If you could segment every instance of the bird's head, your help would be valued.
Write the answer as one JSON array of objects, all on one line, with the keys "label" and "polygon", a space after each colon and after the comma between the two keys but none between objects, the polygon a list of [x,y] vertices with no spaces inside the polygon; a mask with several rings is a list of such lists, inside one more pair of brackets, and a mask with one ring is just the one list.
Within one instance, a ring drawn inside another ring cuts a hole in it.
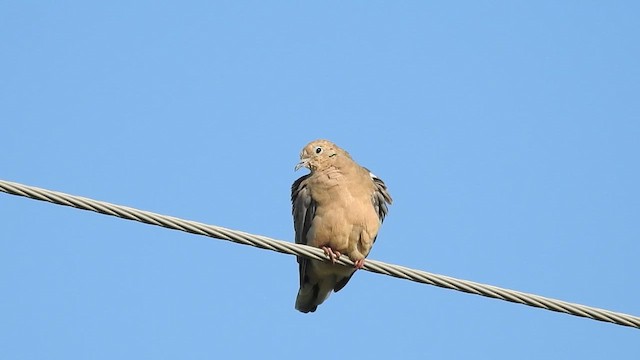
[{"label": "bird's head", "polygon": [[333,143],[327,140],[315,140],[306,145],[302,150],[300,154],[300,162],[296,165],[295,170],[305,167],[313,171],[324,169],[334,165],[342,159],[346,158],[351,159],[348,153]]}]

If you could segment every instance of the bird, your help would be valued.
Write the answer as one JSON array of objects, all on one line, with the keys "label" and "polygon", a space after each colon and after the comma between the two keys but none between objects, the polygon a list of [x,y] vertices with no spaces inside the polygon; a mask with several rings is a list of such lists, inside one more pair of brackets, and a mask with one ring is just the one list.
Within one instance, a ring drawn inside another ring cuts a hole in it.
[{"label": "bird", "polygon": [[[310,172],[294,181],[291,188],[292,211],[296,243],[312,246],[322,249],[329,261],[314,260],[299,256],[297,257],[300,285],[294,308],[304,313],[315,312],[318,306],[328,298],[332,291],[337,292],[345,286],[357,270],[362,268],[373,244],[376,240],[379,229],[387,213],[392,200],[385,183],[366,168],[361,166],[353,160],[349,153],[330,141],[321,139],[308,143],[300,152],[300,161],[295,167],[296,171],[305,166]],[[347,267],[335,263],[345,253],[354,263],[354,267]]]}]

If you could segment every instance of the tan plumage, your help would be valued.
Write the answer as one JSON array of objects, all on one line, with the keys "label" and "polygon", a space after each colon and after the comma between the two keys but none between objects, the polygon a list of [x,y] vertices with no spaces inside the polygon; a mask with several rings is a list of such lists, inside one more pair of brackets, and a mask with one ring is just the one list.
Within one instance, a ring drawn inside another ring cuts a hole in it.
[{"label": "tan plumage", "polygon": [[298,257],[300,277],[300,287],[294,308],[302,312],[313,312],[330,294],[332,290],[336,292],[343,288],[357,269],[361,268],[375,241],[380,226],[387,213],[387,206],[392,200],[383,181],[376,177],[367,169],[357,164],[346,151],[327,140],[316,140],[306,145],[300,155],[301,162],[295,168],[307,167],[311,172],[295,181],[292,186],[292,201],[296,243],[322,248],[332,262],[344,253],[356,264],[354,268]]}]

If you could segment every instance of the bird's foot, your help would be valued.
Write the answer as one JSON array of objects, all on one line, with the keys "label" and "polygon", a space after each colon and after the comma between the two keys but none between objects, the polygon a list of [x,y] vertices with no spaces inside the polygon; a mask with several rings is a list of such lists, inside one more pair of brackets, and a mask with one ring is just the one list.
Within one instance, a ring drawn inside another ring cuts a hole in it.
[{"label": "bird's foot", "polygon": [[323,246],[322,249],[324,253],[331,261],[331,262],[335,264],[335,261],[340,258],[340,257],[342,254],[340,252],[332,250],[330,247]]},{"label": "bird's foot", "polygon": [[354,261],[354,267],[357,269],[362,269],[364,265],[365,261],[365,259],[364,258]]}]

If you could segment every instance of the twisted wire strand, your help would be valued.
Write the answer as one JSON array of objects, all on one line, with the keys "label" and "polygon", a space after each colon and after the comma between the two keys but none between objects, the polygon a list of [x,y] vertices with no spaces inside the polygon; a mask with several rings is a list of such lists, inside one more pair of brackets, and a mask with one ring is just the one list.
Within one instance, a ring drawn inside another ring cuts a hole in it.
[{"label": "twisted wire strand", "polygon": [[[186,232],[221,239],[287,254],[295,255],[323,261],[328,261],[323,251],[317,248],[274,239],[267,237],[205,224],[104,202],[7,181],[0,180],[0,191],[10,194],[96,212],[103,214]],[[545,297],[455,278],[373,260],[367,259],[362,269],[372,272],[408,280],[525,305],[635,328],[640,328],[640,317],[558,300]],[[335,262],[345,266],[354,266],[353,262],[344,255]]]}]

